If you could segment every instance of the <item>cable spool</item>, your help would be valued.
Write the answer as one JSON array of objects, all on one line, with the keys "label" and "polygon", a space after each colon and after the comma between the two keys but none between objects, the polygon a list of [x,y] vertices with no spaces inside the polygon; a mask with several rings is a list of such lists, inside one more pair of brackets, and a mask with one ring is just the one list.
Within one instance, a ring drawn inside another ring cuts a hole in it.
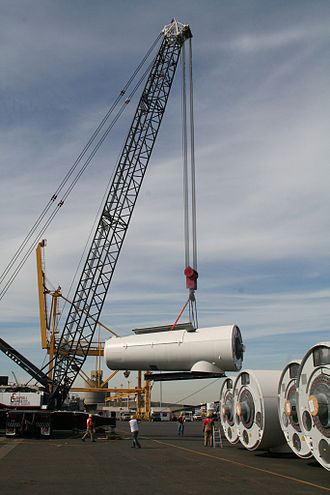
[{"label": "cable spool", "polygon": [[220,411],[220,417],[221,425],[223,429],[225,436],[229,442],[233,445],[239,443],[239,438],[237,429],[237,425],[235,423],[235,405],[233,391],[233,380],[228,377],[223,382],[220,391],[219,407]]},{"label": "cable spool", "polygon": [[302,431],[299,421],[297,409],[297,400],[296,379],[298,374],[301,361],[292,361],[285,366],[280,378],[278,388],[278,411],[281,428],[289,446],[296,455],[302,458],[309,458],[313,457],[310,447],[306,439],[306,435]]},{"label": "cable spool", "polygon": [[296,383],[297,389],[298,418],[302,431],[306,437],[307,441],[316,460],[326,469],[330,471],[330,448],[329,444],[330,432],[330,342],[316,344],[308,350],[301,363]]},{"label": "cable spool", "polygon": [[278,384],[281,372],[277,370],[247,370],[239,373],[234,384],[235,418],[240,442],[249,450],[267,450],[279,452],[286,452],[289,450],[279,422],[277,406],[277,398]]}]

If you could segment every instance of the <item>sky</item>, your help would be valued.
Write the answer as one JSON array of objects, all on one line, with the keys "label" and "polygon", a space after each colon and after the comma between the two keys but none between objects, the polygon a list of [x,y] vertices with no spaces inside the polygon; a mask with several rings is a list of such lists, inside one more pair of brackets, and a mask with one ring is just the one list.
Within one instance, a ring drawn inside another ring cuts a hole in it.
[{"label": "sky", "polygon": [[[200,327],[238,324],[246,347],[243,369],[282,369],[290,360],[301,359],[312,345],[329,340],[330,252],[329,137],[330,133],[329,38],[330,3],[326,0],[283,0],[127,1],[1,0],[0,86],[1,206],[0,228],[1,248],[0,274],[7,264],[93,132],[161,30],[173,18],[190,26],[192,33],[198,252],[198,281],[197,302]],[[150,162],[100,321],[120,335],[129,335],[133,328],[173,323],[187,299],[184,270],[180,70],[178,71]],[[137,104],[136,98],[97,154],[43,237],[47,239],[46,270],[51,289],[60,286],[66,296],[97,214]],[[0,335],[38,366],[45,364],[45,352],[41,350],[35,257],[33,253],[0,303]],[[220,380],[163,383],[162,401],[179,401],[188,396],[191,403],[218,400]],[[0,374],[26,381],[29,377],[4,355],[0,355]],[[123,374],[119,372],[112,386],[128,385]],[[96,365],[92,357],[84,368],[87,373]],[[152,398],[159,399],[159,384],[154,384]],[[134,387],[134,372],[128,380]]]}]

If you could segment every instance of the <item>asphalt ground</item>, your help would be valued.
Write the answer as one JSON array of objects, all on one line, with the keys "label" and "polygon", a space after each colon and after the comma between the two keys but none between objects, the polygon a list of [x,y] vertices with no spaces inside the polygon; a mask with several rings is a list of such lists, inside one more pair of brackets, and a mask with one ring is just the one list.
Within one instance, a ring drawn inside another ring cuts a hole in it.
[{"label": "asphalt ground", "polygon": [[184,437],[178,436],[176,432],[176,423],[141,423],[139,437],[142,449],[132,449],[128,423],[117,422],[118,439],[108,440],[100,434],[95,443],[88,441],[82,442],[80,436],[75,437],[65,432],[57,432],[52,439],[9,439],[0,435],[0,489],[2,495],[18,494],[33,495],[71,494],[120,495],[139,494],[148,495],[177,494],[201,495],[254,494],[318,494],[330,492],[330,473],[312,459],[303,461],[293,454],[283,455],[273,455],[262,452],[249,452],[243,447],[232,446],[223,439],[223,448],[203,448],[200,422],[186,423]]}]

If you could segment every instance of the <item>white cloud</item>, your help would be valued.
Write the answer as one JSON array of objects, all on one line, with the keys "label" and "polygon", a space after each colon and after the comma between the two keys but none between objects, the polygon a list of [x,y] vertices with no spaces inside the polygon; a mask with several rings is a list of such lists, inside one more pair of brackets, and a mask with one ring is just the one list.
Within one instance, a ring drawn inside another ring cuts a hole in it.
[{"label": "white cloud", "polygon": [[322,21],[317,23],[310,23],[307,25],[299,25],[281,28],[276,30],[263,32],[262,29],[257,33],[250,32],[245,34],[240,35],[236,38],[232,40],[226,45],[231,49],[237,50],[246,54],[254,53],[264,51],[268,51],[285,48],[286,49],[293,45],[297,46],[299,44],[310,44],[314,42],[318,42],[321,39],[325,40],[329,39],[329,32],[327,22]]}]

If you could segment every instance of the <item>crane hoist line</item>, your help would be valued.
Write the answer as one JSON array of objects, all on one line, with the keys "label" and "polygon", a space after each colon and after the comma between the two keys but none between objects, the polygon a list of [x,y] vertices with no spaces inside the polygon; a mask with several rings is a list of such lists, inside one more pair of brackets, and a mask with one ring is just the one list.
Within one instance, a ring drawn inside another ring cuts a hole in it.
[{"label": "crane hoist line", "polygon": [[154,145],[164,113],[184,42],[193,38],[189,26],[174,20],[162,30],[163,39],[148,76],[134,116],[113,177],[108,196],[105,202],[75,294],[59,342],[54,364],[52,385],[49,400],[49,408],[60,407],[86,359],[96,328],[96,322],[99,318],[117,262]]},{"label": "crane hoist line", "polygon": [[[132,89],[130,89],[133,83],[157,45],[158,45],[162,35],[159,34],[127,82],[118,95],[78,156],[58,186],[34,223],[0,276],[0,302],[9,289],[27,260],[36,247],[43,235],[63,206],[82,175],[88,167],[97,152],[115,125],[126,109],[132,98],[140,87],[145,79],[150,70],[151,64],[147,67],[134,85]],[[122,101],[125,96],[124,102]]]}]

